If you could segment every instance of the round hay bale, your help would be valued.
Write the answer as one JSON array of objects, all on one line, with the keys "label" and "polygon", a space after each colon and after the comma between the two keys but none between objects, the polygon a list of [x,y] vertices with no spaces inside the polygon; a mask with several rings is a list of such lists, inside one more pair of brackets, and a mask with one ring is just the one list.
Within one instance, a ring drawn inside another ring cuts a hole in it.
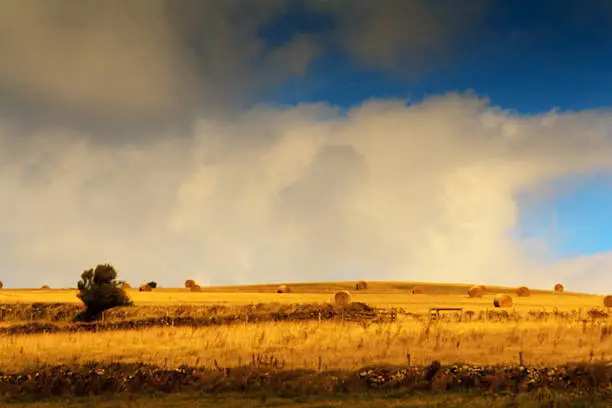
[{"label": "round hay bale", "polygon": [[3,283],[4,282],[0,281],[0,289],[4,288],[3,287]]},{"label": "round hay bale", "polygon": [[527,287],[523,286],[516,288],[516,292],[517,296],[522,297],[529,297],[530,295],[530,291]]},{"label": "round hay bale", "polygon": [[425,289],[421,286],[416,286],[411,289],[411,293],[414,295],[418,295],[425,294]]},{"label": "round hay bale", "polygon": [[473,286],[468,289],[468,294],[470,298],[474,298],[478,297],[479,298],[483,296],[484,292],[484,291],[480,285],[476,285],[478,286]]},{"label": "round hay bale", "polygon": [[190,288],[189,288],[191,292],[201,292],[202,290],[201,291],[201,286],[197,284],[192,285]]},{"label": "round hay bale", "polygon": [[487,287],[484,285],[476,285],[481,288],[482,292],[486,292],[487,291]]},{"label": "round hay bale", "polygon": [[197,284],[196,283],[194,280],[190,279],[187,279],[184,284],[185,288],[189,288],[188,289]]},{"label": "round hay bale", "polygon": [[50,289],[49,285],[43,285],[42,284],[41,289]]},{"label": "round hay bale", "polygon": [[603,300],[604,306],[608,308],[612,308],[612,295],[608,295],[603,298]]},{"label": "round hay bale", "polygon": [[368,287],[368,283],[365,281],[361,280],[356,283],[355,288],[357,290],[366,290]]},{"label": "round hay bale", "polygon": [[152,287],[147,284],[143,284],[139,286],[139,292],[150,292],[154,289]]},{"label": "round hay bale", "polygon": [[554,286],[554,292],[558,292],[559,293],[564,292],[564,286],[562,284],[558,283]]},{"label": "round hay bale", "polygon": [[506,294],[499,294],[495,296],[493,303],[494,307],[499,308],[507,308],[512,307],[513,303],[512,297]]},{"label": "round hay bale", "polygon": [[277,289],[277,293],[290,293],[291,291],[290,287],[286,285],[280,285]]},{"label": "round hay bale", "polygon": [[334,301],[335,305],[340,306],[348,306],[351,302],[351,295],[348,291],[344,290],[337,292],[334,296]]}]

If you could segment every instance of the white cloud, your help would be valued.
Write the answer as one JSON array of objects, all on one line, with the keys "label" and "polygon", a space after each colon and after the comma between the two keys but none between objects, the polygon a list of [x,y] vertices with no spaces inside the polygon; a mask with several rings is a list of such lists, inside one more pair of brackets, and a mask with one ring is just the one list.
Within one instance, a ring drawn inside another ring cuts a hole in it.
[{"label": "white cloud", "polygon": [[521,117],[488,106],[475,96],[451,94],[406,107],[402,101],[370,101],[343,116],[333,107],[321,104],[284,108],[260,107],[228,121],[194,122],[192,135],[165,135],[148,144],[102,146],[88,142],[87,136],[66,133],[17,135],[8,122],[0,126],[0,278],[9,286],[72,285],[82,270],[104,261],[114,262],[123,278],[136,283],[150,278],[164,285],[179,285],[188,277],[216,284],[233,283],[353,279],[476,282],[549,287],[560,279],[567,287],[598,292],[612,284],[607,268],[612,256],[603,254],[550,265],[549,249],[540,242],[514,242],[507,233],[518,223],[516,194],[556,178],[607,168],[612,162],[612,143],[607,134],[612,118],[608,111]]}]

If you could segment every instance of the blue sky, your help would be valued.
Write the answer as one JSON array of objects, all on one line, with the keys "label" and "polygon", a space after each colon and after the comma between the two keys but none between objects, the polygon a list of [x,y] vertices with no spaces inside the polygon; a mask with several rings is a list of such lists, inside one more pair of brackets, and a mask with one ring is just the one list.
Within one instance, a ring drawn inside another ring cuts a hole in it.
[{"label": "blue sky", "polygon": [[[414,102],[433,94],[471,90],[490,99],[492,105],[524,114],[540,114],[554,109],[562,111],[612,107],[612,29],[606,27],[611,23],[609,11],[595,7],[586,8],[576,1],[556,2],[519,1],[495,2],[478,35],[465,39],[460,54],[453,62],[417,78],[406,79],[383,70],[369,69],[354,63],[346,53],[330,50],[312,63],[306,75],[289,81],[282,87],[266,95],[266,102],[287,104],[324,101],[347,108],[370,98],[406,98]],[[612,249],[612,175],[599,173],[555,181],[559,193],[547,200],[533,201],[528,199],[529,191],[519,196],[520,223],[511,235],[521,238],[540,238],[553,248],[557,260],[580,254],[591,254]],[[281,43],[292,34],[324,31],[333,27],[333,20],[291,13],[277,20],[260,33],[273,42]]]}]

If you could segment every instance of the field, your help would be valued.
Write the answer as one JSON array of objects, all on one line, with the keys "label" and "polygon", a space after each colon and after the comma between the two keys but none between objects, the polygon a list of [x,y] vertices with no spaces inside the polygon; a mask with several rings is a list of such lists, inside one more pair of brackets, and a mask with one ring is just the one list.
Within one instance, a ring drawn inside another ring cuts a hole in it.
[{"label": "field", "polygon": [[[584,364],[605,369],[604,377],[588,387],[597,387],[607,397],[612,383],[612,367],[608,366],[612,355],[612,322],[600,296],[532,290],[529,297],[516,296],[514,288],[488,287],[483,297],[471,298],[467,295],[468,285],[417,284],[424,289],[425,294],[411,294],[416,283],[369,282],[367,290],[354,291],[354,282],[291,284],[291,293],[276,293],[277,285],[203,288],[201,293],[181,289],[159,288],[149,292],[127,289],[136,306],[106,311],[101,322],[87,324],[70,322],[81,306],[76,289],[0,289],[0,367],[3,373],[41,373],[55,379],[59,365],[85,370],[116,370],[106,381],[115,381],[127,370],[139,370],[138,365],[144,363],[166,376],[181,366],[181,384],[157,402],[145,401],[150,393],[139,393],[143,406],[181,406],[177,399],[189,400],[189,392],[199,391],[199,406],[207,406],[205,400],[217,394],[220,386],[229,396],[233,392],[271,393],[265,404],[283,406],[281,402],[295,406],[338,406],[343,399],[288,402],[282,395],[303,398],[326,393],[350,395],[385,388],[388,392],[426,392],[410,398],[412,403],[375,394],[371,405],[396,406],[442,405],[465,404],[490,403],[480,406],[504,406],[511,400],[516,402],[519,390],[513,390],[512,398],[504,393],[511,382],[524,391],[534,391],[521,396],[527,407],[531,397],[544,402],[558,397],[541,392],[557,385],[539,378],[535,388],[526,379],[509,381],[493,380],[501,366],[506,371],[524,366],[532,369],[570,371],[568,364]],[[477,392],[476,396],[452,394],[466,385],[451,386],[458,371],[452,367],[474,366],[476,371],[488,370],[476,384],[463,392]],[[342,289],[351,291],[353,304],[342,308],[332,306],[333,294]],[[514,302],[512,307],[500,309],[493,308],[493,296],[499,293],[511,294]],[[244,394],[220,404],[217,399],[209,406],[249,406]],[[424,385],[419,383],[434,360],[444,368]],[[239,376],[263,378],[260,385],[227,385]],[[18,393],[14,398],[23,398],[29,393],[21,389],[13,392],[7,381],[0,382],[0,394]],[[430,319],[430,308],[463,308],[443,314],[436,320]],[[36,393],[42,398],[47,387],[37,383]],[[189,386],[183,377],[209,385]],[[203,394],[212,381],[221,383]],[[443,396],[431,394],[433,389],[446,392]],[[351,406],[365,406],[366,398]],[[204,372],[213,377],[205,381],[201,378]],[[369,377],[380,377],[380,385]],[[562,390],[572,393],[571,386]],[[401,373],[402,381],[394,381]],[[482,390],[496,393],[484,395]],[[594,407],[598,398],[592,397]]]}]

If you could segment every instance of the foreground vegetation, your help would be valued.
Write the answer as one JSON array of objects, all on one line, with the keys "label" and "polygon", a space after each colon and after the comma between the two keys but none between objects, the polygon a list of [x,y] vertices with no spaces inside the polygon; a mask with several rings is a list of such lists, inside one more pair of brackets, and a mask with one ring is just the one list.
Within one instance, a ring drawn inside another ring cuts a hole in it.
[{"label": "foreground vegetation", "polygon": [[145,395],[198,393],[210,397],[225,398],[239,393],[244,397],[265,399],[270,396],[303,401],[314,397],[351,399],[360,396],[389,397],[393,395],[408,397],[424,392],[449,396],[470,395],[488,397],[493,395],[511,396],[515,399],[526,396],[547,404],[587,398],[592,402],[612,400],[610,385],[612,366],[603,364],[573,365],[537,369],[513,366],[500,367],[484,366],[444,366],[436,361],[426,367],[365,367],[357,371],[337,370],[330,371],[296,370],[249,366],[208,370],[185,366],[173,369],[137,364],[94,364],[51,367],[0,376],[0,397],[7,402],[47,399],[61,397],[112,396],[129,395],[132,399]]}]

